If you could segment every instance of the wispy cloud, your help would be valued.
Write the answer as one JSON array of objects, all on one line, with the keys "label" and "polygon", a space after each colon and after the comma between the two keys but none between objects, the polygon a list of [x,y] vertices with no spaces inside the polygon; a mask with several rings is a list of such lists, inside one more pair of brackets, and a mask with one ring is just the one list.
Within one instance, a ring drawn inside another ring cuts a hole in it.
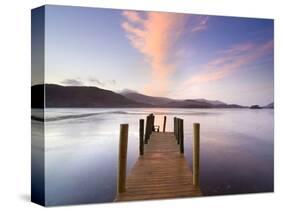
[{"label": "wispy cloud", "polygon": [[102,81],[95,77],[89,77],[85,79],[81,79],[80,77],[76,78],[68,78],[61,81],[60,83],[67,86],[95,86],[102,87],[113,86],[117,84],[117,81],[115,80],[108,80]]},{"label": "wispy cloud", "polygon": [[112,85],[116,85],[117,83],[117,81],[115,80],[110,80],[106,82]]},{"label": "wispy cloud", "polygon": [[124,88],[126,89],[123,89],[117,92],[122,94],[135,93],[139,93],[135,90],[129,89]]},{"label": "wispy cloud", "polygon": [[60,82],[64,85],[71,86],[82,86],[83,84],[83,82],[81,80],[77,79],[72,79],[68,78],[70,79],[65,79],[62,81]]},{"label": "wispy cloud", "polygon": [[196,22],[192,28],[191,27],[191,32],[197,32],[202,31],[207,29],[207,23],[209,19],[209,16],[199,16]]},{"label": "wispy cloud", "polygon": [[90,77],[89,80],[90,83],[93,84],[100,86],[105,86],[105,83],[101,82],[100,80],[96,78]]},{"label": "wispy cloud", "polygon": [[207,82],[220,80],[226,77],[233,72],[239,70],[243,66],[251,63],[255,61],[263,56],[268,54],[272,52],[273,46],[273,42],[272,40],[262,44],[246,43],[235,45],[228,49],[223,50],[219,52],[219,57],[212,60],[201,68],[202,71],[194,75],[185,82],[185,86],[190,86],[198,84],[207,83]]},{"label": "wispy cloud", "polygon": [[144,55],[145,58],[151,67],[151,73],[152,79],[150,83],[146,85],[145,90],[146,93],[157,95],[165,95],[169,86],[169,82],[171,75],[175,70],[178,63],[170,58],[182,50],[176,46],[177,42],[183,35],[188,28],[190,32],[194,27],[194,31],[199,31],[206,27],[207,20],[198,19],[197,23],[199,28],[196,30],[196,23],[192,22],[192,28],[190,29],[186,26],[187,22],[192,16],[182,14],[155,12],[140,13],[133,11],[123,11],[124,20],[121,27],[125,30],[127,38],[130,40],[131,45]]},{"label": "wispy cloud", "polygon": [[129,20],[127,21],[135,23],[139,22],[142,22],[143,20],[139,14],[138,12],[134,11],[125,11],[123,12],[123,16],[124,16]]},{"label": "wispy cloud", "polygon": [[116,80],[110,80],[102,81],[94,77],[89,77],[88,80],[90,83],[90,84],[94,84],[94,85],[103,87],[111,85],[115,85],[117,84]]}]

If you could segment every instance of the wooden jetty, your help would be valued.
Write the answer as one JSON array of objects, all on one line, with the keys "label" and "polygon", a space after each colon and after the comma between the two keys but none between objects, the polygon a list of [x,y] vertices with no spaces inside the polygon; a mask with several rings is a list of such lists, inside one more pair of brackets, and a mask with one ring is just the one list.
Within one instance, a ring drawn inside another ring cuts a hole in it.
[{"label": "wooden jetty", "polygon": [[160,128],[154,129],[154,115],[150,114],[146,119],[146,123],[145,134],[144,131],[144,120],[140,119],[140,140],[140,149],[140,155],[136,163],[127,177],[126,176],[126,166],[128,139],[128,124],[121,125],[120,130],[120,144],[119,149],[118,172],[117,193],[115,201],[121,201],[144,200],[202,196],[202,195],[199,185],[199,130],[200,126],[196,122],[193,126],[194,131],[193,142],[193,172],[192,172],[184,155],[183,119],[174,118],[174,132],[165,132],[166,122],[166,117],[164,117],[163,132],[158,132]]}]

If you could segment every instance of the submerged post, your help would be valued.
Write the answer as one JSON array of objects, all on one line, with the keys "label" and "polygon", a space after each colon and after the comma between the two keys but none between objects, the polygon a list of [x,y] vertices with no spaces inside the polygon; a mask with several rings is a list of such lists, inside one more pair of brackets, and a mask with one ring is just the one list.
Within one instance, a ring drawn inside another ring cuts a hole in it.
[{"label": "submerged post", "polygon": [[165,131],[166,125],[166,121],[167,117],[165,115],[164,117],[163,130],[164,133]]},{"label": "submerged post", "polygon": [[184,120],[182,119],[181,118],[179,124],[180,122],[180,136],[179,134],[180,140],[180,153],[183,154],[184,152]]},{"label": "submerged post", "polygon": [[139,122],[139,154],[142,155],[144,154],[144,119],[140,119]]},{"label": "submerged post", "polygon": [[194,123],[193,126],[193,185],[198,186],[199,184],[199,174],[200,168],[200,124],[198,123]]},{"label": "submerged post", "polygon": [[119,147],[119,153],[118,168],[117,179],[117,192],[120,193],[125,192],[126,190],[126,173],[127,155],[128,136],[128,131],[129,125],[127,124],[121,124],[120,127]]}]

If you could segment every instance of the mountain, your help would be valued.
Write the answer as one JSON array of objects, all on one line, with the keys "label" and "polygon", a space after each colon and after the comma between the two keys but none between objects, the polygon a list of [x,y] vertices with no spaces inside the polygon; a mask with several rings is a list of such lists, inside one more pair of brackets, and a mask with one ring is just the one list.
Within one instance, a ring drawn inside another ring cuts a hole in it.
[{"label": "mountain", "polygon": [[212,100],[200,99],[193,99],[197,101],[209,103],[213,105],[226,105],[226,103],[216,100]]},{"label": "mountain", "polygon": [[[58,107],[72,107],[89,108],[102,107],[106,108],[115,107],[153,107],[176,108],[243,108],[243,106],[232,104],[227,104],[223,102],[217,100],[195,99],[181,99],[183,100],[160,97],[156,97],[144,95],[133,91],[128,91],[120,93],[116,93],[112,91],[103,89],[97,87],[77,86],[64,86],[53,84],[41,84],[39,85],[35,85],[31,87],[31,92],[32,98],[31,102],[32,108],[43,108],[45,103],[45,107],[49,108]],[[44,99],[44,91],[45,93],[45,102]]]},{"label": "mountain", "polygon": [[[63,86],[52,84],[45,84],[45,99],[46,107],[80,107],[84,108],[93,107],[148,107],[152,105],[150,105],[136,102],[125,97],[121,95],[108,90],[101,89],[97,87],[75,86]],[[42,98],[44,91],[44,85],[34,85],[31,89],[32,101],[31,103],[33,108],[43,107],[44,102]]]},{"label": "mountain", "polygon": [[253,105],[248,108],[253,109],[261,109],[263,108],[258,105]]},{"label": "mountain", "polygon": [[263,108],[269,108],[273,109],[274,107],[274,102],[271,103],[267,105],[263,106]]},{"label": "mountain", "polygon": [[130,99],[136,102],[148,104],[155,105],[155,106],[158,105],[166,104],[170,102],[175,101],[175,100],[167,98],[161,97],[156,97],[145,95],[135,92],[128,90],[125,91],[120,93],[122,95],[129,99]]},{"label": "mountain", "polygon": [[273,102],[269,104],[264,106],[257,105],[253,105],[248,108],[252,109],[264,109],[262,108],[270,109],[274,109],[274,103]]},{"label": "mountain", "polygon": [[202,101],[204,102],[202,102],[197,100],[193,100],[187,99],[188,100],[177,101],[173,101],[166,104],[161,105],[162,107],[175,108],[212,108],[215,106],[210,103]]},{"label": "mountain", "polygon": [[172,102],[165,104],[160,106],[163,107],[180,108],[245,108],[245,107],[240,105],[234,104],[228,104],[224,103],[220,104],[211,104],[212,100],[210,101],[201,101],[192,99],[189,99],[180,101]]},{"label": "mountain", "polygon": [[244,107],[236,104],[227,104],[223,102],[217,100],[197,99],[175,99],[160,97],[155,97],[141,94],[133,91],[127,90],[125,92],[121,92],[120,94],[136,102],[147,104],[150,104],[156,107],[161,107],[182,108],[242,108]]}]

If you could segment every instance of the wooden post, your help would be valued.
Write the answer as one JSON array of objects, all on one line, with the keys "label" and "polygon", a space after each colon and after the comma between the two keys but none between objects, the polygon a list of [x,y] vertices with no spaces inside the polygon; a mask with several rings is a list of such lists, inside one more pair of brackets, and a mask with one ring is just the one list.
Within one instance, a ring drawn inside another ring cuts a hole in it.
[{"label": "wooden post", "polygon": [[177,122],[177,144],[180,144],[180,120],[178,117]]},{"label": "wooden post", "polygon": [[149,139],[151,134],[152,128],[151,124],[152,126],[152,116],[150,113],[148,121],[148,136],[147,141]]},{"label": "wooden post", "polygon": [[148,116],[146,117],[146,121],[145,136],[145,144],[149,143],[148,142],[149,134],[149,130],[150,122],[149,124],[150,120],[150,116]]},{"label": "wooden post", "polygon": [[126,173],[127,155],[128,137],[128,131],[129,125],[127,124],[121,124],[120,127],[119,147],[119,153],[118,168],[117,179],[117,191],[118,193],[125,192],[126,190]]},{"label": "wooden post", "polygon": [[151,116],[151,127],[150,136],[154,130],[154,124],[155,118],[153,114]]},{"label": "wooden post", "polygon": [[154,116],[153,114],[149,114],[149,116],[147,116],[146,120],[146,124],[145,139],[145,144],[147,144],[152,132],[154,125]]},{"label": "wooden post", "polygon": [[178,119],[176,116],[175,123],[175,134],[176,140],[178,140],[177,136],[178,130]]},{"label": "wooden post", "polygon": [[173,121],[174,119],[174,134],[175,136],[176,128],[176,117],[174,117]]},{"label": "wooden post", "polygon": [[178,118],[176,118],[176,139],[178,144],[178,132],[179,128],[178,123]]},{"label": "wooden post", "polygon": [[140,119],[139,122],[139,154],[142,155],[144,154],[144,119]]},{"label": "wooden post", "polygon": [[166,125],[166,121],[167,117],[165,115],[164,117],[164,121],[163,128],[163,132],[165,132]]},{"label": "wooden post", "polygon": [[180,139],[180,153],[183,154],[184,152],[184,120],[182,119],[180,119],[180,137],[179,135]]},{"label": "wooden post", "polygon": [[200,160],[200,124],[198,123],[194,123],[193,126],[193,185],[198,186],[199,186],[199,182]]}]

